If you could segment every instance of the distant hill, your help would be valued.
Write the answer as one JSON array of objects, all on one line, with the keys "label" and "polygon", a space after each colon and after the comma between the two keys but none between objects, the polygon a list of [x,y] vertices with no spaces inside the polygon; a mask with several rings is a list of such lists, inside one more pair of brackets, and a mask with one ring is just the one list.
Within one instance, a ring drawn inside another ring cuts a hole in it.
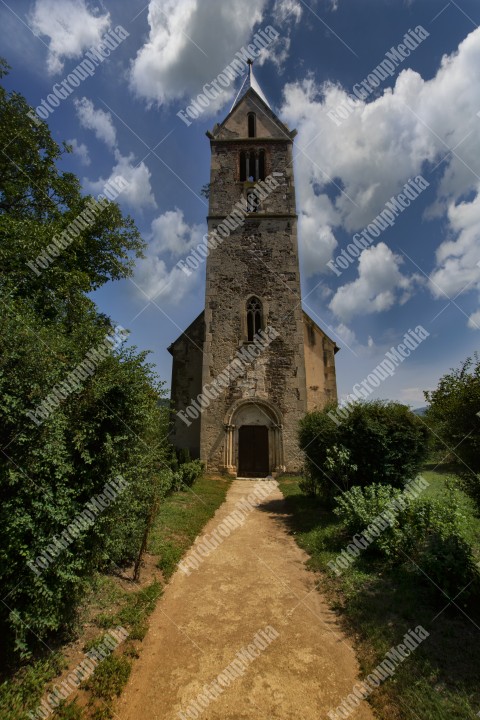
[{"label": "distant hill", "polygon": [[424,407],[413,409],[413,413],[417,414],[418,415],[423,416],[427,410],[427,406],[424,406]]}]

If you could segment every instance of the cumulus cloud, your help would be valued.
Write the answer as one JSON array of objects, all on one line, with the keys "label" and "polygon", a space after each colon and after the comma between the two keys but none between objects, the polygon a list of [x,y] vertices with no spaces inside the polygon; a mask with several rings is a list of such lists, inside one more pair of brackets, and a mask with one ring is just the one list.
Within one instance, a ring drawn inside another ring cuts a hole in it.
[{"label": "cumulus cloud", "polygon": [[136,268],[136,282],[146,296],[150,299],[158,298],[166,302],[179,302],[196,284],[200,276],[200,272],[193,272],[189,276],[174,265],[170,270],[162,256],[167,254],[175,260],[188,254],[189,250],[198,245],[201,241],[206,230],[205,226],[198,224],[190,225],[186,222],[182,210],[176,209],[172,211],[167,211],[153,220],[150,235],[147,239],[148,247],[145,253],[146,257],[138,262]]},{"label": "cumulus cloud", "polygon": [[29,17],[30,25],[33,31],[40,36],[48,38],[48,46],[47,69],[52,75],[60,72],[64,66],[64,59],[79,58],[87,48],[100,42],[110,23],[110,14],[98,15],[98,8],[90,9],[85,0],[37,0]]},{"label": "cumulus cloud", "polygon": [[79,143],[77,139],[74,138],[67,141],[67,144],[71,146],[74,154],[78,157],[82,165],[89,166],[91,162],[88,147],[83,143]]},{"label": "cumulus cloud", "polygon": [[303,9],[301,3],[297,0],[276,0],[273,9],[273,16],[279,23],[283,23],[288,20],[298,23],[302,17]]},{"label": "cumulus cloud", "polygon": [[340,339],[342,341],[349,347],[353,346],[356,342],[356,336],[354,332],[348,327],[345,324],[341,323],[335,327],[334,330],[336,334]]},{"label": "cumulus cloud", "polygon": [[74,100],[74,104],[80,123],[84,128],[92,130],[97,138],[105,143],[111,149],[115,148],[117,143],[116,134],[116,130],[113,124],[111,114],[100,109],[95,109],[92,101],[83,96],[83,98]]},{"label": "cumulus cloud", "polygon": [[115,150],[115,157],[116,163],[112,170],[111,175],[107,178],[99,178],[96,182],[84,178],[84,185],[89,193],[98,194],[102,192],[105,185],[110,179],[121,176],[128,182],[128,186],[122,191],[119,201],[124,202],[131,207],[138,210],[148,207],[156,208],[157,206],[151,185],[151,172],[143,161],[136,165],[133,153],[127,156],[123,156],[118,150]]},{"label": "cumulus cloud", "polygon": [[468,320],[468,325],[471,329],[480,330],[480,310],[478,310],[471,315]]},{"label": "cumulus cloud", "polygon": [[442,297],[447,296],[451,298],[463,292],[474,290],[480,291],[480,184],[474,199],[469,202],[451,203],[448,209],[449,226],[452,237],[441,243],[436,252],[437,266],[430,277],[430,288],[435,297]]},{"label": "cumulus cloud", "polygon": [[[261,21],[267,0],[249,0],[248,8],[237,0],[223,0],[220,11],[217,0],[165,0],[161,3],[151,0],[148,11],[149,35],[131,66],[130,85],[134,93],[152,103],[164,104],[181,98],[195,96],[200,92],[204,84],[214,79],[232,60],[236,51],[249,41],[255,25]],[[233,96],[233,87],[222,95],[221,106]],[[210,109],[214,112],[220,107],[218,103]]]},{"label": "cumulus cloud", "polygon": [[291,36],[293,28],[301,19],[303,12],[303,7],[299,0],[275,0],[272,11],[272,15],[274,26],[278,28],[280,32],[279,38],[272,44],[262,50],[256,62],[261,65],[268,60],[272,62],[281,70],[290,53],[291,43]]},{"label": "cumulus cloud", "polygon": [[[326,114],[348,99],[348,91],[332,83],[317,84],[312,76],[285,86],[281,117],[299,130],[297,145],[297,179],[299,202],[302,212],[300,220],[301,242],[308,252],[317,244],[316,264],[311,273],[325,271],[324,260],[335,249],[334,234],[336,228],[341,227],[350,232],[360,229],[370,222],[393,194],[397,193],[409,178],[433,168],[446,155],[445,161],[434,171],[442,176],[436,206],[437,213],[444,213],[449,204],[471,189],[480,174],[480,156],[478,152],[480,123],[476,114],[480,105],[480,85],[477,80],[480,63],[480,29],[476,29],[465,38],[455,53],[443,57],[438,71],[432,79],[426,80],[408,67],[399,73],[393,88],[386,87],[379,97],[358,102],[350,116],[339,126]],[[332,193],[332,180],[338,188]]]},{"label": "cumulus cloud", "polygon": [[142,296],[150,300],[174,305],[179,303],[193,288],[198,279],[196,275],[188,276],[181,270],[175,266],[168,269],[166,262],[159,257],[149,253],[147,258],[138,261],[136,268],[135,278],[135,282]]},{"label": "cumulus cloud", "polygon": [[347,321],[356,315],[375,313],[390,309],[396,301],[402,304],[407,301],[410,296],[413,285],[420,280],[418,276],[406,277],[400,272],[401,258],[393,253],[384,243],[380,243],[363,251],[359,257],[358,275],[357,279],[340,287],[336,292],[329,305],[330,309],[343,321]]}]

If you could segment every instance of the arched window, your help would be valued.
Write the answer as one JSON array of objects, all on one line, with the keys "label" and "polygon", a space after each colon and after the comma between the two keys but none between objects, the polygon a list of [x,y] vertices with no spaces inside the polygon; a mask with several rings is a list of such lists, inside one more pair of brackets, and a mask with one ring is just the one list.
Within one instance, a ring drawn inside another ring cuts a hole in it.
[{"label": "arched window", "polygon": [[259,332],[262,328],[262,305],[260,300],[256,297],[251,297],[248,301],[246,306],[247,316],[247,338],[249,342],[253,342],[255,334]]},{"label": "arched window", "polygon": [[247,114],[248,122],[248,137],[252,137],[250,138],[256,137],[256,117],[255,113],[251,112]]},{"label": "arched window", "polygon": [[265,150],[255,150],[252,149],[240,152],[240,181],[243,182],[250,180],[256,181],[265,179],[266,173],[266,157]]},{"label": "arched window", "polygon": [[248,181],[256,181],[256,155],[254,149],[246,152],[246,173]]}]

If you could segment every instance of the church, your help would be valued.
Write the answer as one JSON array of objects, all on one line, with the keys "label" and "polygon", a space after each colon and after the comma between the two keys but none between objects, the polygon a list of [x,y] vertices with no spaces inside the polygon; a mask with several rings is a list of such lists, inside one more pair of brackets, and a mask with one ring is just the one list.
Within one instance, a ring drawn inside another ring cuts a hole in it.
[{"label": "church", "polygon": [[[172,442],[177,449],[188,449],[192,458],[200,458],[209,470],[241,477],[262,477],[301,470],[303,460],[297,441],[298,423],[306,413],[337,399],[335,361],[336,343],[302,310],[297,235],[297,222],[292,144],[297,131],[288,128],[272,110],[255,77],[251,62],[248,73],[227,117],[207,133],[211,148],[208,223],[208,237],[217,238],[209,247],[206,263],[205,308],[168,349],[173,357],[171,398],[172,404]],[[229,231],[221,233],[227,223]],[[244,212],[231,212],[237,207]],[[243,221],[232,222],[234,216]]]}]

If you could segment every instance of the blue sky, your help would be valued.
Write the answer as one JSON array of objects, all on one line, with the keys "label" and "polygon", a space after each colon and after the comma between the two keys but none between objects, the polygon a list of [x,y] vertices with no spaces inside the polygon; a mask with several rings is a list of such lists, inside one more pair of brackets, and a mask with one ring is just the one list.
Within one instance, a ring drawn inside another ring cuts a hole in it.
[{"label": "blue sky", "polygon": [[[35,107],[76,67],[109,29],[121,25],[130,35],[47,118],[54,138],[73,142],[76,151],[61,164],[81,177],[85,191],[98,194],[109,177],[121,173],[130,183],[119,199],[122,209],[131,215],[148,244],[147,257],[137,265],[133,279],[109,284],[93,295],[100,309],[131,331],[131,341],[141,349],[150,349],[160,376],[170,382],[171,360],[166,348],[203,308],[204,266],[188,277],[174,266],[203,238],[207,205],[199,190],[209,180],[209,143],[204,133],[227,114],[240,79],[188,127],[176,115],[215,78],[259,29],[272,25],[280,35],[255,63],[255,75],[275,111],[291,128],[296,127],[295,164],[304,309],[338,342],[337,373],[340,395],[348,394],[355,383],[362,381],[409,329],[421,324],[430,335],[377,390],[375,396],[401,400],[416,407],[424,404],[421,390],[434,388],[440,376],[478,348],[480,333],[480,115],[480,6],[477,0],[308,0],[224,0],[88,1],[84,0],[0,0],[1,52],[13,68],[6,85],[24,94]],[[328,265],[412,178],[421,174],[430,186],[338,276]],[[338,124],[328,115],[347,100],[354,86],[369,76],[408,31],[421,25],[429,35]]]}]

